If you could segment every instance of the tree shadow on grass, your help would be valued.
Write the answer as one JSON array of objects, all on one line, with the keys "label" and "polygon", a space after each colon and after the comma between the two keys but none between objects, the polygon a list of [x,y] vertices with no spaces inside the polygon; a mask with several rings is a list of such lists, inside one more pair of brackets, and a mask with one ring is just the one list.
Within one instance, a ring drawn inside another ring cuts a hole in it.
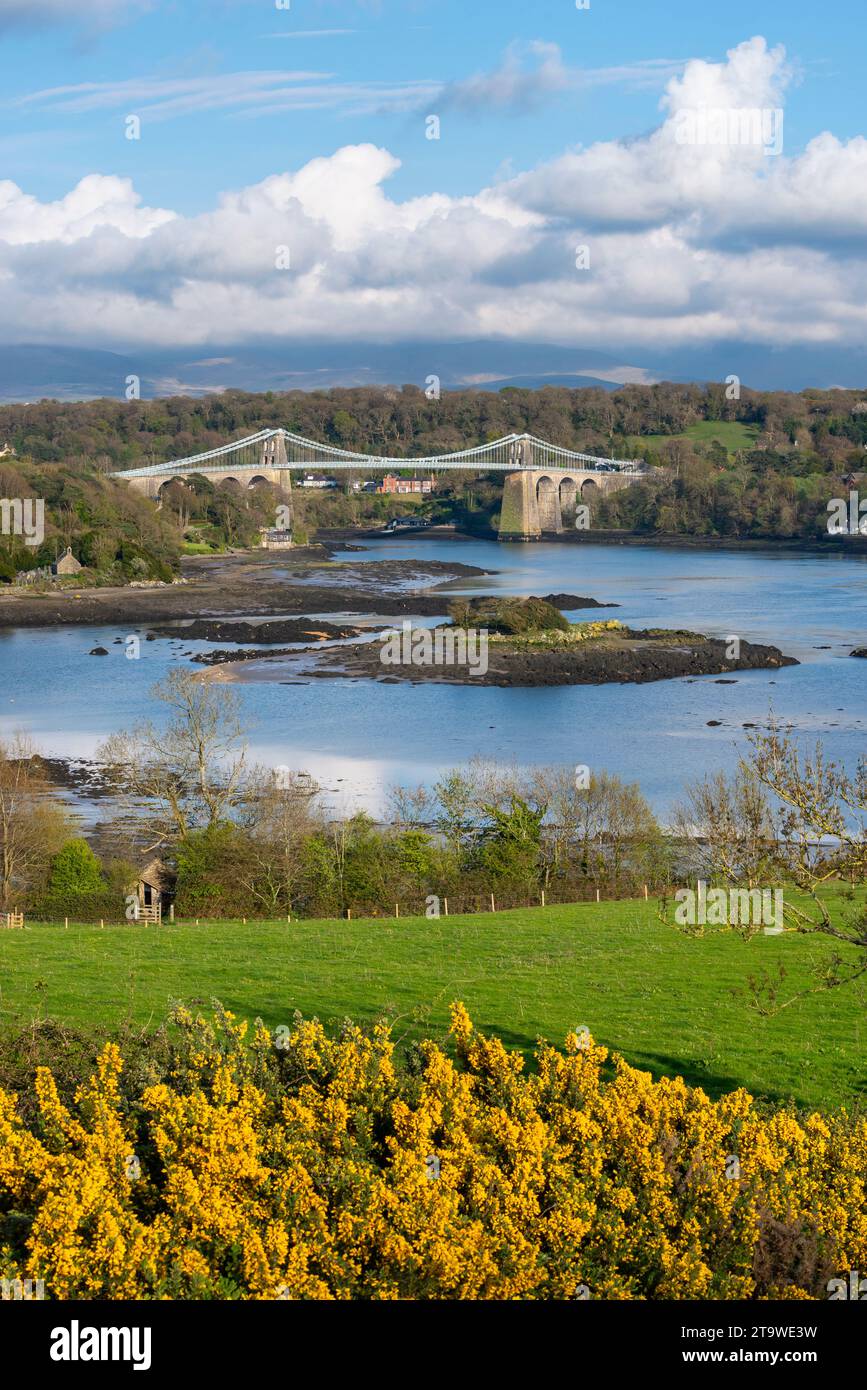
[{"label": "tree shadow on grass", "polygon": [[[597,1042],[622,1056],[629,1065],[639,1070],[649,1071],[655,1082],[663,1078],[682,1078],[689,1087],[700,1088],[713,1100],[740,1088],[746,1088],[757,1099],[783,1106],[792,1100],[800,1108],[815,1109],[817,1105],[796,1093],[774,1088],[755,1089],[747,1085],[744,1077],[714,1071],[701,1061],[642,1049],[622,1050],[610,1044],[603,1038],[596,1038]],[[524,1055],[528,1070],[535,1070],[534,1052],[538,1044],[535,1037],[479,1019],[473,1022],[481,1033],[497,1036],[506,1047],[519,1051]],[[610,1059],[601,1070],[606,1080],[611,1080],[615,1073],[614,1063]],[[867,1080],[855,1084],[852,1089],[859,1093],[867,1093]],[[560,1051],[563,1047],[563,1038],[546,1039]]]},{"label": "tree shadow on grass", "polygon": [[743,1077],[716,1073],[702,1063],[678,1057],[644,1051],[637,1051],[624,1054],[629,1064],[639,1069],[650,1071],[655,1081],[665,1077],[681,1077],[690,1087],[700,1088],[713,1100],[740,1088],[746,1089],[757,1099],[781,1105],[794,1101],[797,1106],[804,1108],[815,1108],[805,1099],[792,1092],[768,1088],[758,1090],[748,1085]]},{"label": "tree shadow on grass", "polygon": [[[700,1088],[713,1100],[740,1088],[746,1088],[756,1099],[783,1106],[790,1102],[803,1109],[815,1109],[817,1104],[794,1092],[773,1088],[756,1089],[748,1085],[743,1077],[714,1071],[701,1061],[640,1049],[621,1050],[599,1037],[598,1042],[624,1057],[628,1064],[637,1069],[649,1071],[655,1081],[665,1078],[682,1078],[689,1087]],[[452,1056],[455,1051],[446,1022],[412,1018],[399,1012],[393,1019],[393,1037],[398,1051],[423,1038],[431,1040]],[[535,1052],[539,1042],[538,1036],[512,1028],[505,1028],[498,1022],[479,1016],[473,1016],[474,1028],[481,1034],[498,1038],[507,1049],[520,1052],[524,1056],[526,1073],[535,1071]],[[316,1014],[328,1034],[334,1036],[349,1015],[319,1009]],[[370,1028],[377,1018],[392,1018],[390,1011],[365,1010],[357,1013],[352,1020],[364,1028]],[[224,1000],[225,1006],[241,1017],[251,1016],[247,1002]],[[856,1096],[867,1095],[867,1077],[851,1083],[851,1089]],[[616,1072],[610,1059],[601,1070],[605,1080],[611,1080]],[[564,1037],[548,1037],[543,1040],[559,1050],[563,1049]],[[287,1008],[281,1023],[291,1023],[293,1009]],[[271,1026],[268,1016],[271,1009],[264,1011],[266,1025]]]}]

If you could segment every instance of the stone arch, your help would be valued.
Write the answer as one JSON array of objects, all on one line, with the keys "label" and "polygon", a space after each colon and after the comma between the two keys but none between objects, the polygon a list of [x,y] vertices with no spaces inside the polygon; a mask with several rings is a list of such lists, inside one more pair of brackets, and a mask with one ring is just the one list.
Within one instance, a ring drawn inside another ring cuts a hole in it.
[{"label": "stone arch", "polygon": [[581,485],[581,496],[586,501],[592,501],[598,497],[600,493],[600,488],[598,483],[590,478],[586,478]]},{"label": "stone arch", "polygon": [[562,518],[570,518],[574,516],[576,510],[579,487],[577,480],[570,476],[566,476],[561,479],[559,486],[559,499]]},{"label": "stone arch", "polygon": [[557,485],[551,477],[543,474],[537,479],[536,488],[536,494],[540,525],[542,531],[559,531],[561,527],[559,493]]},{"label": "stone arch", "polygon": [[269,479],[260,474],[251,477],[247,485],[249,489],[265,486],[271,486]]},{"label": "stone arch", "polygon": [[242,483],[235,477],[230,475],[221,479],[217,485],[220,489],[238,490],[242,490]]}]

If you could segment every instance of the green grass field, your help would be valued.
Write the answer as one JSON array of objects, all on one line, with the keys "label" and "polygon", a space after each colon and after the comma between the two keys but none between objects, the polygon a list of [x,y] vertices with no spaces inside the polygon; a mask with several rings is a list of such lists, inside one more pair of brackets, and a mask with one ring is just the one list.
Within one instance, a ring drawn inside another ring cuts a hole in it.
[{"label": "green grass field", "polygon": [[645,446],[657,447],[675,439],[685,439],[704,444],[717,440],[723,444],[731,455],[739,450],[754,448],[759,432],[758,426],[735,421],[700,421],[688,427],[682,434],[674,435],[654,434],[630,437],[630,446],[634,448]]},{"label": "green grass field", "polygon": [[588,1027],[597,1039],[656,1075],[681,1074],[714,1095],[741,1085],[762,1096],[830,1108],[862,1100],[867,1085],[867,1020],[856,988],[814,994],[770,1017],[760,1016],[734,991],[745,986],[748,975],[786,967],[785,992],[810,984],[810,964],[826,953],[824,942],[803,937],[758,935],[748,944],[735,934],[689,938],[657,921],[654,902],[632,901],[520,910],[449,918],[281,923],[93,927],[40,925],[0,933],[0,1027],[9,1028],[42,1016],[106,1032],[127,1021],[154,1026],[164,1018],[172,997],[206,1008],[214,996],[243,1017],[261,1016],[270,1027],[291,1022],[294,1009],[333,1025],[347,1016],[365,1024],[389,1010],[397,1014],[396,1037],[444,1036],[449,1001],[463,999],[479,1028],[497,1033],[509,1045],[529,1052],[540,1035],[560,1045],[568,1029]]}]

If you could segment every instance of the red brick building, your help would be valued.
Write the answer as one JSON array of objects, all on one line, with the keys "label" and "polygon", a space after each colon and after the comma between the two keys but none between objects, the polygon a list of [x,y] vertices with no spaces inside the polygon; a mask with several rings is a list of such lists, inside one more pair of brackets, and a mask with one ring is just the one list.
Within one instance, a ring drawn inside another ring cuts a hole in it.
[{"label": "red brick building", "polygon": [[386,475],[376,491],[383,494],[430,494],[434,489],[434,482],[433,478],[419,479],[400,478],[395,475]]}]

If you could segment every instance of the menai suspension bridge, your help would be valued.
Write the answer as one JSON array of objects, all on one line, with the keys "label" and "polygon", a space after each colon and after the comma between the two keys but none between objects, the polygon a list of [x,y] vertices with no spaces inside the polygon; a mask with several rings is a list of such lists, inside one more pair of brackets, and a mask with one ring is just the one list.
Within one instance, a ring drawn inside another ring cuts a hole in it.
[{"label": "menai suspension bridge", "polygon": [[241,439],[195,455],[118,473],[113,476],[129,479],[140,477],[176,477],[181,474],[224,471],[228,458],[243,471],[262,465],[292,470],[314,466],[335,469],[371,469],[376,470],[400,468],[441,469],[469,469],[511,471],[521,467],[570,469],[576,467],[593,470],[641,471],[644,467],[640,460],[619,461],[575,451],[543,441],[530,434],[511,434],[484,444],[453,452],[421,457],[384,456],[345,450],[311,440],[283,428],[263,430]]},{"label": "menai suspension bridge", "polygon": [[579,498],[591,496],[595,490],[611,491],[635,481],[647,471],[641,460],[618,460],[586,454],[543,441],[528,433],[510,435],[466,449],[424,457],[381,456],[351,451],[314,441],[282,428],[264,429],[251,436],[187,457],[112,474],[156,500],[166,485],[204,475],[215,483],[254,486],[267,482],[289,492],[291,472],[304,469],[393,471],[399,468],[428,471],[464,470],[504,472],[506,476],[500,532],[502,537],[536,538],[544,531],[563,531],[563,514],[575,511]]}]

